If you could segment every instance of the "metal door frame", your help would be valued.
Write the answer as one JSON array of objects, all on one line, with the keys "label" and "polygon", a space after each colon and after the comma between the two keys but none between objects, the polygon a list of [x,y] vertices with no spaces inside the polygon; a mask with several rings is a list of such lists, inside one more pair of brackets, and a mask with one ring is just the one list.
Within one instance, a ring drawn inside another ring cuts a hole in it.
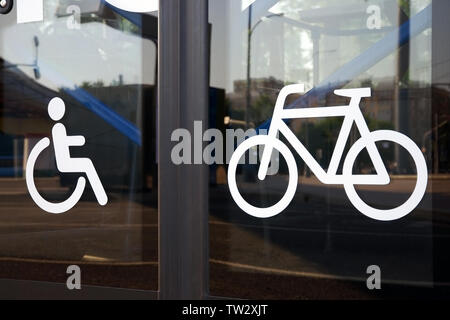
[{"label": "metal door frame", "polygon": [[208,167],[204,165],[189,165],[177,166],[173,164],[170,157],[172,145],[171,136],[174,129],[183,128],[193,131],[194,120],[208,122],[209,50],[208,0],[160,0],[160,6],[158,24],[159,33],[158,58],[158,104],[159,108],[158,123],[158,139],[159,221],[159,292],[82,285],[82,290],[68,290],[65,283],[57,283],[23,280],[0,280],[0,299],[199,299],[208,298]]}]

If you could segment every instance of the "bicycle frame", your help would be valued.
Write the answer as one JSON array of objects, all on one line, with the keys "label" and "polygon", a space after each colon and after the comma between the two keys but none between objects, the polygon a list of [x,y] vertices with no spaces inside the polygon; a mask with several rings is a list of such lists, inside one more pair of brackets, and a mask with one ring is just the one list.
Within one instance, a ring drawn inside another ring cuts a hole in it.
[{"label": "bicycle frame", "polygon": [[[384,185],[389,184],[390,180],[387,170],[383,162],[375,143],[371,138],[371,133],[367,125],[359,106],[362,97],[371,97],[371,89],[367,88],[336,90],[334,94],[351,98],[349,105],[344,106],[321,107],[297,109],[284,109],[285,102],[288,95],[303,92],[303,85],[291,85],[283,88],[278,97],[268,135],[268,142],[265,146],[258,175],[261,180],[266,176],[273,148],[272,140],[277,138],[278,131],[284,135],[305,163],[322,183],[327,184],[343,184],[347,179],[351,179],[353,184],[364,185]],[[324,170],[307,149],[297,138],[283,120],[286,119],[323,118],[321,117],[344,117],[344,119],[329,166],[327,171]],[[355,122],[366,147],[377,174],[373,175],[354,175],[347,177],[341,174],[338,176],[337,171],[342,158],[346,143],[350,134],[353,123]]]}]

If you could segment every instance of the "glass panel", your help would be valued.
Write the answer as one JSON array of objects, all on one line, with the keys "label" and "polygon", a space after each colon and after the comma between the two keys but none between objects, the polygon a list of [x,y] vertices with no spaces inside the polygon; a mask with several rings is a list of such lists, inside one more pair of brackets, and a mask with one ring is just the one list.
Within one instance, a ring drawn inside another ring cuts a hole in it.
[{"label": "glass panel", "polygon": [[[158,246],[156,143],[157,21],[156,14],[134,14],[121,11],[101,1],[50,1],[44,1],[44,20],[27,23],[17,23],[17,19],[24,14],[17,5],[9,15],[0,15],[0,278],[66,282],[68,265],[80,265],[82,273],[82,284],[157,290]],[[85,177],[87,182],[84,190],[79,176]],[[52,140],[50,147],[44,144],[46,136]],[[69,136],[85,136],[85,146],[80,139]],[[106,206],[102,186],[108,199]],[[51,100],[57,97],[63,100]]]},{"label": "glass panel", "polygon": [[[401,297],[429,292],[438,279],[434,273],[433,241],[448,236],[446,227],[432,233],[447,211],[449,181],[447,159],[448,81],[439,86],[442,101],[432,91],[432,72],[435,62],[432,56],[432,36],[439,30],[432,30],[432,0],[391,1],[325,0],[280,0],[232,1],[210,0],[210,22],[212,26],[210,127],[219,129],[224,137],[224,156],[211,167],[210,208],[210,286],[211,295],[247,298],[340,298]],[[270,166],[269,171],[262,152],[271,142],[276,151],[267,153]],[[247,130],[248,136],[259,134],[263,138],[250,138],[233,154],[235,147],[244,141],[243,130]],[[384,291],[369,290],[377,287],[379,270]],[[333,90],[367,88],[350,92]],[[445,106],[433,111],[440,100]],[[279,110],[273,112],[278,98]]]}]

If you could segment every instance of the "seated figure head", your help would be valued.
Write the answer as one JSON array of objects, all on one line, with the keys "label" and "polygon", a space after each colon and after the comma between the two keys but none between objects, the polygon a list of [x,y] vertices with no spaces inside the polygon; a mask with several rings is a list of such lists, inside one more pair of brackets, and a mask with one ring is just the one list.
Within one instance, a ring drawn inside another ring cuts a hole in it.
[{"label": "seated figure head", "polygon": [[48,106],[48,111],[49,115],[52,120],[57,121],[61,120],[64,116],[65,112],[65,105],[64,101],[60,98],[55,97],[51,100]]}]

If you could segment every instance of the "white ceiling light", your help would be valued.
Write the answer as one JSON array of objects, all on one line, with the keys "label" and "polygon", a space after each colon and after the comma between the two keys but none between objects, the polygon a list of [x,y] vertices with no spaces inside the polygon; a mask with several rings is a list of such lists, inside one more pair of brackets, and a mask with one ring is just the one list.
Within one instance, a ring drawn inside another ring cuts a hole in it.
[{"label": "white ceiling light", "polygon": [[277,3],[268,10],[270,13],[275,14],[279,14],[283,12],[281,8],[281,5],[279,1],[278,3]]},{"label": "white ceiling light", "polygon": [[241,10],[243,11],[248,8],[251,4],[252,4],[257,0],[242,0],[242,8]]},{"label": "white ceiling light", "polygon": [[43,0],[17,0],[17,23],[37,22],[43,20],[43,15],[44,11],[43,8]]},{"label": "white ceiling light", "polygon": [[139,0],[105,0],[105,1],[118,8],[127,11],[132,12],[136,12],[140,13],[158,11],[159,9],[159,4],[158,0],[145,0],[147,1]]}]

